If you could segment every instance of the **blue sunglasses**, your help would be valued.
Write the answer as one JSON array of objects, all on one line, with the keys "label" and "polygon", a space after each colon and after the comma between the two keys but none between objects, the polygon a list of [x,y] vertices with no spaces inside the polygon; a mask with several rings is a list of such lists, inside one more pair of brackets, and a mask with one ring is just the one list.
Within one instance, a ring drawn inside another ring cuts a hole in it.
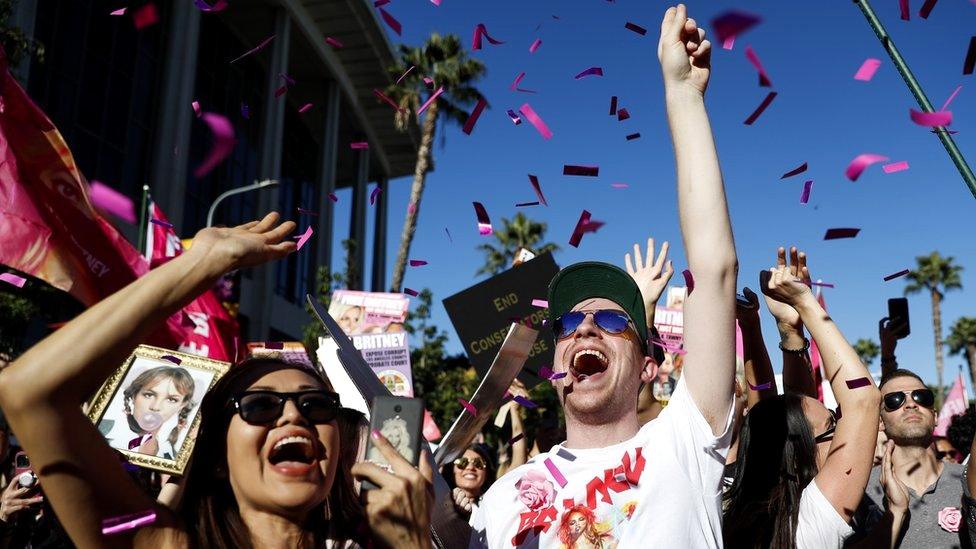
[{"label": "blue sunglasses", "polygon": [[556,339],[563,339],[572,335],[588,315],[592,314],[596,325],[602,330],[607,333],[616,335],[624,332],[632,321],[624,312],[616,310],[599,310],[590,312],[574,311],[565,313],[554,320],[551,325]]}]

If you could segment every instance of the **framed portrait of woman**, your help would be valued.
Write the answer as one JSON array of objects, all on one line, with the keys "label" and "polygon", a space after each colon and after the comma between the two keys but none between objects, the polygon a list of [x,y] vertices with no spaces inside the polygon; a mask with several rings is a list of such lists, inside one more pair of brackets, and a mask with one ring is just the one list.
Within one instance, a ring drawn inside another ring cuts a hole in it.
[{"label": "framed portrait of woman", "polygon": [[87,406],[89,417],[112,447],[120,452],[134,465],[182,476],[192,453],[200,420],[199,411],[203,397],[220,377],[229,370],[230,364],[202,357],[144,345],[140,345],[114,373],[106,380]]}]

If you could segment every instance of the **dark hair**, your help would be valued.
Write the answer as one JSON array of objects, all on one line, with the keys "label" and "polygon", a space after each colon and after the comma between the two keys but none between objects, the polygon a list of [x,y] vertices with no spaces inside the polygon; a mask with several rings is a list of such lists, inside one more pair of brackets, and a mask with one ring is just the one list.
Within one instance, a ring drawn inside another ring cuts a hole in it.
[{"label": "dark hair", "polygon": [[[485,474],[485,480],[481,488],[479,498],[485,494],[496,479],[496,468],[494,462],[491,457],[491,451],[485,444],[472,444],[465,449],[465,452],[469,450],[473,451],[479,455],[486,463]],[[453,461],[446,464],[442,467],[442,476],[452,491],[456,487],[454,471],[454,464]],[[459,457],[463,457],[463,453]]]},{"label": "dark hair", "polygon": [[955,449],[964,457],[969,454],[976,430],[976,403],[969,405],[963,414],[953,416],[946,432],[947,438]]},{"label": "dark hair", "polygon": [[908,377],[913,378],[920,382],[924,386],[926,386],[924,380],[914,372],[906,369],[896,369],[881,378],[879,388],[893,379],[903,377]]},{"label": "dark hair", "polygon": [[727,547],[773,548],[777,549],[794,547],[800,502],[802,491],[817,474],[816,455],[816,443],[803,409],[803,395],[787,393],[760,402],[750,409],[740,432],[736,473],[731,489],[725,496],[728,505],[723,520],[723,535]]},{"label": "dark hair", "polygon": [[[226,441],[228,428],[234,413],[230,403],[232,397],[268,373],[284,369],[297,369],[319,380],[327,389],[332,390],[331,383],[317,372],[302,365],[269,358],[247,359],[231,368],[214,386],[204,398],[200,409],[201,421],[192,464],[185,481],[186,490],[178,512],[183,521],[190,548],[212,547],[223,549],[253,547],[247,528],[240,515],[238,506],[227,476]],[[336,475],[326,500],[310,512],[306,528],[313,536],[312,547],[324,547],[330,535],[337,540],[353,539],[364,516],[362,507],[353,489],[351,474],[341,458],[336,466]],[[340,453],[345,440],[340,437]]]}]

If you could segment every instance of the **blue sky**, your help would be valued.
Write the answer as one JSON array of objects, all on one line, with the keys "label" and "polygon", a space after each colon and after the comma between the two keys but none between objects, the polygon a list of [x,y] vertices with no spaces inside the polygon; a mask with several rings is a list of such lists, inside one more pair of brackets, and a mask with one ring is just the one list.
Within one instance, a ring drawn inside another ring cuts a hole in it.
[{"label": "blue sky", "polygon": [[[881,277],[914,265],[914,257],[937,250],[964,265],[963,291],[947,294],[943,309],[944,331],[961,315],[975,315],[976,249],[972,228],[976,203],[935,135],[909,121],[908,110],[918,107],[857,7],[852,2],[691,2],[688,12],[707,29],[714,16],[733,8],[760,14],[763,22],[738,39],[732,52],[716,48],[707,100],[724,175],[740,264],[739,286],[757,286],[757,272],[774,264],[776,246],[794,244],[809,253],[813,275],[837,286],[826,290],[827,308],[849,340],[877,336],[877,320],[886,313],[886,299],[903,295],[904,279],[883,283]],[[520,211],[549,225],[548,238],[562,247],[555,257],[560,265],[592,259],[623,264],[623,254],[648,236],[670,241],[677,272],[686,267],[678,228],[672,151],[667,130],[656,46],[660,19],[668,4],[657,2],[585,0],[569,2],[483,2],[400,0],[385,6],[403,25],[402,42],[419,45],[431,32],[456,33],[469,45],[473,28],[480,22],[503,44],[472,53],[489,68],[479,86],[490,102],[470,137],[449,126],[435,150],[436,170],[429,175],[411,257],[428,260],[428,266],[408,269],[406,287],[432,289],[437,303],[433,319],[451,334],[450,350],[462,350],[440,301],[482,279],[473,275],[484,260],[474,248],[486,239],[478,234],[472,201],[482,201],[495,223]],[[921,2],[912,2],[912,21],[899,21],[897,1],[876,1],[874,7],[936,107],[960,84],[965,86],[952,105],[957,144],[976,163],[973,145],[976,84],[961,72],[976,9],[965,0],[942,0],[926,21],[916,15]],[[935,381],[929,296],[911,296],[912,335],[898,346],[899,363]],[[910,170],[887,175],[875,164],[853,183],[843,177],[847,162],[864,151],[910,162]],[[409,177],[390,183],[389,260],[392,267],[410,189]],[[743,52],[752,44],[779,95],[752,127],[741,123],[767,94]],[[514,126],[504,112],[528,101],[555,133],[547,142],[529,124]],[[575,249],[566,243],[583,208],[607,224]],[[515,203],[536,200],[526,177],[530,172],[539,176],[549,207],[514,208]],[[867,57],[881,58],[882,66],[869,84],[851,77]],[[600,165],[599,178],[562,176],[563,164]],[[823,241],[824,230],[833,227],[861,227],[856,239]],[[630,112],[632,119],[621,122],[607,114],[611,94]],[[763,330],[779,371],[775,326],[765,317]],[[348,194],[342,194],[337,209],[337,227],[348,226]],[[522,85],[538,94],[512,93],[508,86],[521,70],[527,73]],[[601,66],[606,76],[574,80],[573,75],[590,66]],[[803,181],[815,179],[809,205],[798,204]],[[946,357],[946,383],[950,383],[963,357]],[[808,173],[781,182],[780,175],[806,161]],[[649,29],[643,37],[623,28],[629,20]],[[534,55],[527,50],[536,37],[543,43]],[[637,132],[643,137],[626,142],[625,135]],[[612,189],[614,182],[628,183],[628,189]]]}]

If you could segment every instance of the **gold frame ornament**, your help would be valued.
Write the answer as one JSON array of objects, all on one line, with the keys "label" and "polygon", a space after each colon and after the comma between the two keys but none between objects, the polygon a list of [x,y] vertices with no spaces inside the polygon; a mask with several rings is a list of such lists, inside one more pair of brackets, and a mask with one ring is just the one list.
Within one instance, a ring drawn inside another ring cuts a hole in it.
[{"label": "gold frame ornament", "polygon": [[[191,411],[191,419],[186,428],[186,433],[174,459],[148,455],[112,445],[105,431],[99,430],[114,449],[121,453],[131,463],[145,468],[175,475],[183,475],[192,454],[200,421],[200,408],[203,396],[211,390],[216,382],[229,370],[232,364],[198,356],[140,344],[117,370],[105,381],[86,406],[89,419],[98,428],[133,366],[137,364],[155,366],[178,366],[197,374],[210,377],[210,384],[201,392],[199,387],[194,391],[194,395],[199,395]],[[179,360],[178,364],[173,360],[164,357],[174,357]]]}]

